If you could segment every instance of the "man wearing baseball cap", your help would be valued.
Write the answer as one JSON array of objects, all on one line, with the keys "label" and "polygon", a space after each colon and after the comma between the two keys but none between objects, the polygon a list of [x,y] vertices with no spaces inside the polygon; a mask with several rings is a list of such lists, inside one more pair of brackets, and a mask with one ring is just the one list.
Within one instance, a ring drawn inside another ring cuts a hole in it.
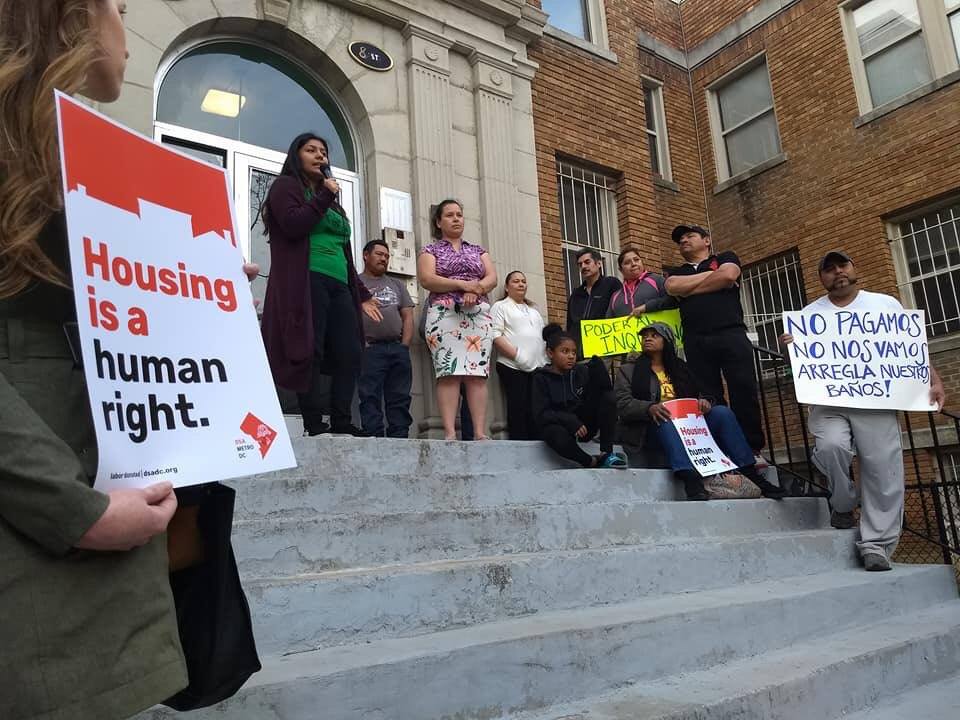
[{"label": "man wearing baseball cap", "polygon": [[[850,473],[853,456],[859,456],[861,509],[857,547],[865,569],[871,571],[891,570],[890,560],[900,536],[904,506],[904,474],[901,434],[897,411],[818,406],[812,406],[809,415],[809,428],[816,441],[811,460],[827,479],[831,496],[831,525],[842,529],[855,527],[853,511],[857,504],[858,494]],[[901,303],[892,296],[860,289],[857,270],[851,257],[843,251],[833,250],[824,255],[818,265],[819,278],[828,294],[804,307],[805,312],[835,313],[840,310],[895,312],[904,310]],[[941,409],[945,400],[944,388],[936,371],[931,367],[930,399]],[[786,333],[780,337],[784,345],[790,344],[794,338]]]},{"label": "man wearing baseball cap", "polygon": [[714,255],[709,231],[700,225],[684,224],[673,228],[672,239],[678,246],[685,263],[671,272],[666,282],[666,291],[679,301],[687,362],[705,395],[723,401],[723,382],[726,381],[730,408],[736,417],[761,468],[767,464],[759,453],[765,445],[752,345],[747,335],[739,293],[741,266],[735,253],[727,251]]}]

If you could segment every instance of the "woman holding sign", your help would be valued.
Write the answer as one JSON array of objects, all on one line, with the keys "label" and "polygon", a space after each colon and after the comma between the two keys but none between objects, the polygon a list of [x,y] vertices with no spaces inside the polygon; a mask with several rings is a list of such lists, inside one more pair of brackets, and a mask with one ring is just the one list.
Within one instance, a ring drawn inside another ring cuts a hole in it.
[{"label": "woman holding sign", "polygon": [[616,374],[615,389],[620,421],[620,435],[624,448],[633,456],[644,450],[663,453],[676,477],[682,480],[689,500],[709,500],[701,476],[694,468],[668,410],[663,403],[670,400],[684,398],[699,398],[699,408],[718,446],[737,466],[740,472],[757,486],[765,497],[779,499],[786,494],[785,490],[773,485],[761,476],[755,465],[753,454],[733,413],[726,406],[713,406],[709,400],[700,397],[697,385],[685,362],[676,356],[672,329],[662,323],[654,323],[640,330],[642,353],[630,355]]},{"label": "woman holding sign", "polygon": [[0,717],[9,720],[38,717],[83,720],[128,717],[173,695],[188,684],[170,586],[165,530],[178,504],[169,482],[104,494],[89,486],[97,465],[97,452],[84,373],[77,365],[65,332],[76,328],[76,309],[70,285],[54,96],[54,88],[108,104],[119,97],[127,59],[123,19],[126,3],[119,0],[0,0],[0,98],[0,301],[0,573],[0,651],[4,685],[0,693]]},{"label": "woman holding sign", "polygon": [[273,377],[279,387],[297,392],[306,435],[317,435],[327,430],[318,396],[322,375],[331,375],[330,412],[332,432],[360,436],[365,434],[351,423],[351,409],[365,340],[360,312],[376,322],[383,320],[376,301],[358,277],[350,248],[351,226],[344,210],[337,201],[340,186],[330,173],[327,142],[313,133],[305,133],[292,140],[282,171],[270,187],[262,212],[270,243],[271,265],[264,303],[262,331]]},{"label": "woman holding sign", "polygon": [[623,279],[622,288],[612,295],[607,313],[607,318],[615,318],[631,316],[638,317],[642,314],[677,308],[677,300],[666,293],[664,276],[646,271],[638,250],[633,247],[627,247],[618,255],[618,263]]}]

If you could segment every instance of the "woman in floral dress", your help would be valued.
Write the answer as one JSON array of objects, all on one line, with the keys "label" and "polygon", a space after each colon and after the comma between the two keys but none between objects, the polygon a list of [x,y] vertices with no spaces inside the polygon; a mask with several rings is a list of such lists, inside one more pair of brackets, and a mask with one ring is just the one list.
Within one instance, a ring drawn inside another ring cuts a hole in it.
[{"label": "woman in floral dress", "polygon": [[430,291],[426,309],[425,338],[430,350],[437,380],[437,400],[447,441],[456,439],[455,421],[461,382],[465,385],[470,413],[478,440],[488,439],[486,433],[487,379],[489,373],[493,338],[490,305],[486,294],[498,285],[496,273],[487,250],[462,239],[464,225],[463,206],[457,200],[444,200],[433,208],[431,215],[431,232],[436,241],[423,248],[418,259],[418,278],[421,286]]}]

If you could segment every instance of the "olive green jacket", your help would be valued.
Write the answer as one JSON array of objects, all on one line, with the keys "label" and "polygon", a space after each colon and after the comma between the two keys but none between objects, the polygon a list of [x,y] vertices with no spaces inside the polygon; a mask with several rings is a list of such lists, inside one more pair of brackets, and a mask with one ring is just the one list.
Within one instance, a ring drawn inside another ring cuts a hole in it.
[{"label": "olive green jacket", "polygon": [[4,720],[112,720],[128,717],[174,694],[187,683],[168,578],[165,534],[134,551],[111,553],[74,550],[73,546],[107,508],[107,496],[89,487],[96,468],[96,447],[84,377],[74,364],[61,324],[74,313],[70,294],[36,285],[32,290],[13,300],[0,300],[0,717]]}]

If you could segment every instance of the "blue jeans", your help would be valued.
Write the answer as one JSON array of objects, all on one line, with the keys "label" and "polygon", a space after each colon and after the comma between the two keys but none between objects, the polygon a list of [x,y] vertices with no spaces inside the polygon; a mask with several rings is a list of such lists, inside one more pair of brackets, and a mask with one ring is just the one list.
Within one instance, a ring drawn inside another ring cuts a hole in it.
[{"label": "blue jeans", "polygon": [[[733,412],[726,406],[719,405],[713,407],[706,417],[706,423],[718,446],[733,462],[739,468],[755,464],[754,454]],[[693,470],[693,466],[685,450],[683,442],[673,424],[667,421],[658,425],[651,423],[647,436],[648,443],[655,444],[661,448],[672,471]]]},{"label": "blue jeans", "polygon": [[397,340],[396,342],[370,344],[364,351],[361,372],[358,382],[359,410],[363,429],[374,436],[384,437],[384,409],[386,416],[386,437],[407,439],[412,419],[410,412],[412,377],[412,371],[409,349]]}]

